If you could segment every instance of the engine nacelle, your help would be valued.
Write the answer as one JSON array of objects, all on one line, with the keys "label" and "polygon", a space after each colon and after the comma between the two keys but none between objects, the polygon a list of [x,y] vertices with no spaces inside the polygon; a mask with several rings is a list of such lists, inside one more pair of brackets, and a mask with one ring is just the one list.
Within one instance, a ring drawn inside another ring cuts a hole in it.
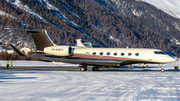
[{"label": "engine nacelle", "polygon": [[72,48],[69,46],[51,46],[49,47],[45,47],[44,50],[45,53],[48,54],[59,56],[69,56],[73,55],[73,48]]}]

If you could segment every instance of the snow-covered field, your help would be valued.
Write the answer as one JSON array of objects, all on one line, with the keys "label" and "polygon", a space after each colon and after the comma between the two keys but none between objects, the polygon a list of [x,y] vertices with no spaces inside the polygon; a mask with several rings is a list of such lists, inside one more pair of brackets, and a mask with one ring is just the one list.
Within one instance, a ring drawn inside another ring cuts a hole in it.
[{"label": "snow-covered field", "polygon": [[[173,63],[164,65],[165,72],[163,73],[160,72],[160,68],[156,65],[150,65],[149,68],[136,68],[131,70],[117,71],[110,71],[106,72],[106,71],[95,72],[65,71],[0,71],[0,100],[3,101],[61,101],[84,101],[88,100],[103,101],[145,101],[145,100],[150,101],[158,100],[159,101],[180,101],[180,70],[174,70],[173,67],[175,65],[180,65],[180,62],[177,63]],[[37,62],[39,65],[41,64]]]},{"label": "snow-covered field", "polygon": [[[61,65],[66,66],[78,66],[78,64],[72,64],[57,62],[50,62],[36,61],[26,61],[14,60],[10,60],[9,62],[13,61],[13,66],[22,67],[35,67],[42,66],[40,67],[45,66],[57,66]],[[4,66],[2,67],[6,66],[6,62],[8,61],[3,60],[5,61],[0,61],[0,66]]]}]

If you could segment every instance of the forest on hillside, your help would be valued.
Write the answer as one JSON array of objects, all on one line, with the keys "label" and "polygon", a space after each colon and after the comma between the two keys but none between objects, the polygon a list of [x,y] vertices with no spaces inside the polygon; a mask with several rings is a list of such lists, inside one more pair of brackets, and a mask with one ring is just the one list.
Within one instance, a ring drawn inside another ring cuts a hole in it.
[{"label": "forest on hillside", "polygon": [[[3,29],[4,27],[27,28],[45,28],[55,44],[66,44],[70,43],[75,44],[75,39],[81,39],[84,41],[89,41],[98,46],[107,47],[119,47],[117,48],[129,46],[127,47],[131,48],[152,48],[159,49],[177,56],[180,56],[180,46],[177,46],[175,43],[171,42],[169,36],[163,35],[150,29],[150,28],[144,26],[139,22],[128,17],[127,16],[118,14],[112,10],[108,9],[108,10],[103,6],[96,2],[91,0],[50,0],[48,2],[60,10],[49,9],[45,6],[47,3],[42,1],[41,3],[36,0],[20,0],[25,5],[26,5],[36,13],[43,17],[43,21],[37,17],[23,10],[18,7],[8,3],[4,0],[0,1],[0,2],[0,10],[5,12],[19,19],[17,20],[10,16],[0,16],[0,33],[6,35],[7,31]],[[25,32],[19,31],[20,32],[15,31],[12,33],[18,33],[13,37],[16,38],[18,36],[22,38],[25,37],[27,42],[33,42],[30,34]],[[95,40],[92,40],[88,37],[83,34],[85,33],[89,36]],[[23,21],[26,25],[22,25],[19,21]],[[63,14],[68,20],[64,19],[61,14]],[[76,23],[79,26],[75,26]],[[118,41],[114,40],[114,39],[118,39]]]},{"label": "forest on hillside", "polygon": [[110,9],[115,11],[116,12],[120,15],[124,15],[135,21],[137,21],[144,26],[148,28],[154,32],[158,33],[162,35],[166,35],[169,37],[175,37],[179,39],[180,37],[180,23],[180,19],[172,17],[173,16],[169,15],[161,10],[152,5],[149,4],[141,1],[137,2],[136,0],[114,0],[111,2],[108,0],[94,0],[97,2],[106,6]]}]

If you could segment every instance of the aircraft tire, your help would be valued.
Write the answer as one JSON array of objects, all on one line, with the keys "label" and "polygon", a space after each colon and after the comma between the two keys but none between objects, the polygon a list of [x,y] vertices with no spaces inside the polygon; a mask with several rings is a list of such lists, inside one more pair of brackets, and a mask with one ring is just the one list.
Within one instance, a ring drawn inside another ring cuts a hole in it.
[{"label": "aircraft tire", "polygon": [[87,71],[87,68],[82,67],[81,66],[80,71]]},{"label": "aircraft tire", "polygon": [[99,71],[99,70],[98,66],[94,66],[92,69],[92,71]]}]

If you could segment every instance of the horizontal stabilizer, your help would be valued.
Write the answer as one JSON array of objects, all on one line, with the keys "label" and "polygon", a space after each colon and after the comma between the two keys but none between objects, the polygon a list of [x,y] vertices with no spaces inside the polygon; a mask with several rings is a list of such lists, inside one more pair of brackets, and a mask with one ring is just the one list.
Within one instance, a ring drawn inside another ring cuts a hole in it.
[{"label": "horizontal stabilizer", "polygon": [[12,28],[5,28],[3,29],[12,30],[17,30],[30,32],[42,32],[44,31],[38,30],[28,29],[24,29]]},{"label": "horizontal stabilizer", "polygon": [[11,47],[15,50],[13,51],[17,51],[15,52],[17,53],[21,56],[26,56],[27,58],[27,56],[15,47],[11,44],[10,43]]}]

